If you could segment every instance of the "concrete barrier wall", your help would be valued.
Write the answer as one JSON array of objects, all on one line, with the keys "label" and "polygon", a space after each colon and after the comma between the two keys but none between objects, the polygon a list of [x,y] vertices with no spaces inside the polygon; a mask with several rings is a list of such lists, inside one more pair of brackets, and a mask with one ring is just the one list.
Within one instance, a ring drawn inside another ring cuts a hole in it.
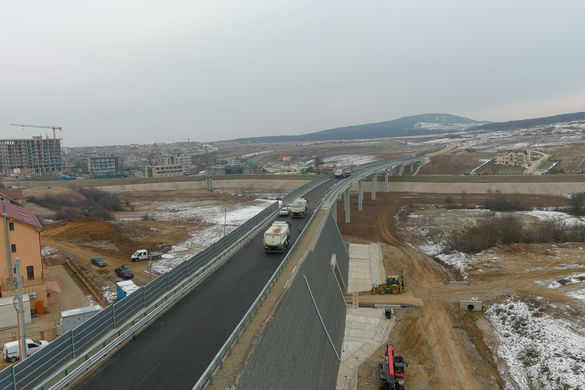
[{"label": "concrete barrier wall", "polygon": [[[282,301],[276,313],[267,326],[255,349],[250,357],[237,386],[238,390],[277,389],[331,389],[335,387],[339,364],[338,355],[341,355],[345,324],[346,305],[336,279],[330,267],[331,256],[334,252],[339,262],[350,259],[333,218],[329,215],[316,246],[301,265]],[[332,346],[315,307],[307,282],[333,344]]]}]

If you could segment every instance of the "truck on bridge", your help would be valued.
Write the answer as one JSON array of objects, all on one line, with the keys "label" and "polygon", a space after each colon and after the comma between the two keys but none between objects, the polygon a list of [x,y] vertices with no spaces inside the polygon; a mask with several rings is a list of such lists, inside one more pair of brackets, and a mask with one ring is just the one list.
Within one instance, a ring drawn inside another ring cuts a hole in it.
[{"label": "truck on bridge", "polygon": [[297,198],[292,202],[291,207],[291,217],[294,218],[304,218],[307,213],[308,207],[307,209],[308,201],[304,198]]},{"label": "truck on bridge", "polygon": [[272,225],[264,234],[264,244],[265,252],[272,252],[281,253],[285,251],[287,246],[290,241],[290,230],[291,224],[287,221],[275,221]]}]

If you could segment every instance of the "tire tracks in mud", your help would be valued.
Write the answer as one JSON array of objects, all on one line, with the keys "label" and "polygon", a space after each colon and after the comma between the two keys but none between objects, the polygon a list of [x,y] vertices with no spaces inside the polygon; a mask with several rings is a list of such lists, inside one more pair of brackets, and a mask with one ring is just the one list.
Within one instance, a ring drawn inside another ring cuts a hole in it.
[{"label": "tire tracks in mud", "polygon": [[[489,378],[493,373],[486,374],[486,377],[480,378],[474,362],[469,356],[467,350],[471,347],[465,345],[458,324],[449,312],[449,294],[436,294],[436,292],[444,289],[449,279],[445,271],[440,267],[433,264],[433,260],[405,244],[400,238],[394,224],[394,217],[405,202],[397,198],[391,198],[384,209],[376,218],[376,225],[385,243],[394,246],[402,256],[400,267],[404,265],[406,281],[405,288],[412,289],[415,297],[424,300],[420,315],[407,324],[402,332],[402,338],[396,345],[397,349],[405,354],[412,363],[421,367],[412,373],[420,372],[420,378],[410,378],[406,380],[417,388],[438,389],[458,389],[481,390],[486,389],[486,384],[490,384],[489,388],[498,388],[496,381]],[[484,363],[490,366],[490,361]]]}]

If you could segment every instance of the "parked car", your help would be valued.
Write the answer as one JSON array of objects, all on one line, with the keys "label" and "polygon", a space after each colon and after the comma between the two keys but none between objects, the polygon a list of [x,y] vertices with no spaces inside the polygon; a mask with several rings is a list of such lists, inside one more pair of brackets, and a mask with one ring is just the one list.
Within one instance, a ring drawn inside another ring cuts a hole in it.
[{"label": "parked car", "polygon": [[91,263],[99,267],[103,267],[107,266],[107,262],[101,257],[93,257],[90,259]]},{"label": "parked car", "polygon": [[288,216],[290,212],[290,208],[289,210],[288,206],[284,206],[280,209],[279,214],[281,216]]},{"label": "parked car", "polygon": [[116,274],[120,277],[126,279],[130,279],[134,277],[134,275],[132,271],[128,268],[126,266],[122,266],[120,267],[115,269]]},{"label": "parked car", "polygon": [[[13,341],[5,344],[2,351],[2,355],[5,361],[13,362],[19,360],[19,341]],[[26,339],[27,346],[26,349],[27,353],[27,357],[33,354],[39,350],[47,346],[49,342],[44,340],[40,340]]]}]

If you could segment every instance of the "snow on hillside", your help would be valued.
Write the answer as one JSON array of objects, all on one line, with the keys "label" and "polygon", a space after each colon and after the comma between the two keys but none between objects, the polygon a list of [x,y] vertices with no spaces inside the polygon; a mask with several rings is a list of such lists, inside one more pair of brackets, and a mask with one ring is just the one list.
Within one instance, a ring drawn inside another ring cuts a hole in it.
[{"label": "snow on hillside", "polygon": [[[580,389],[585,383],[585,334],[581,331],[582,326],[577,318],[562,318],[559,313],[572,311],[570,307],[559,307],[558,303],[552,304],[542,297],[532,298],[523,298],[515,296],[499,303],[489,305],[484,313],[494,330],[498,340],[497,356],[506,361],[511,376],[521,389]],[[506,389],[513,389],[511,385],[507,383]]]},{"label": "snow on hillside", "polygon": [[415,124],[415,128],[423,129],[431,131],[438,131],[436,130],[445,131],[462,131],[472,126],[474,126],[477,124],[463,123],[444,123],[422,122],[418,122]]},{"label": "snow on hillside", "polygon": [[[548,125],[502,131],[465,131],[457,132],[457,136],[462,138],[448,138],[444,139],[443,143],[456,143],[458,146],[458,150],[462,150],[471,148],[480,149],[484,148],[505,149],[530,148],[543,150],[549,148],[567,147],[572,143],[579,142],[583,142],[585,130],[585,121],[574,121]],[[424,143],[437,143],[437,140],[429,140]]]}]

